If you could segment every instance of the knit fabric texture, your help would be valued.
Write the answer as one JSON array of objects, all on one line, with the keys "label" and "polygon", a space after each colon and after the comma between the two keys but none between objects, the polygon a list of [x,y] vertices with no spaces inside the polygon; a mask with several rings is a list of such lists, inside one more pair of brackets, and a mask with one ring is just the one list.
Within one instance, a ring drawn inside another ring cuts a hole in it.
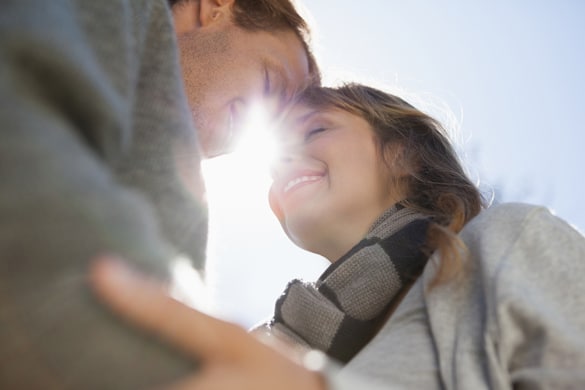
[{"label": "knit fabric texture", "polygon": [[291,281],[276,304],[274,318],[266,326],[275,333],[283,333],[289,338],[305,346],[321,350],[340,362],[348,362],[373,336],[395,300],[406,287],[420,275],[428,259],[422,249],[426,239],[429,218],[411,209],[395,205],[380,216],[364,239],[326,270],[316,282],[307,282],[297,279]]}]

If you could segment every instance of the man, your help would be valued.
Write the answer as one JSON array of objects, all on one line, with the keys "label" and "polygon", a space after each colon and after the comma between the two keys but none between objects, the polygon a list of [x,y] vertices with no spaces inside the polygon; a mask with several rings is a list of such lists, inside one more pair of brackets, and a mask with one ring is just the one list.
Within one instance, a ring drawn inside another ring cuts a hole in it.
[{"label": "man", "polygon": [[[155,278],[168,280],[172,258],[187,258],[199,269],[203,268],[207,222],[199,164],[200,157],[217,155],[227,150],[241,112],[255,98],[266,98],[273,102],[286,97],[308,80],[318,79],[318,70],[303,38],[306,26],[288,0],[186,0],[173,5],[174,26],[167,3],[161,0],[70,1],[4,0],[0,20],[0,271],[0,388],[34,388],[133,389],[165,383],[193,368],[185,360],[127,328],[94,301],[86,286],[87,261],[98,253],[115,252]],[[192,122],[201,132],[198,140]],[[179,73],[182,66],[186,89]]]},{"label": "man", "polygon": [[290,96],[296,88],[308,81],[309,76],[315,81],[319,80],[318,68],[305,40],[307,32],[305,23],[288,0],[220,0],[186,1],[174,1],[173,12],[181,56],[181,61],[187,94],[206,158],[225,152],[237,123],[248,105],[259,98],[269,98],[273,104]]}]

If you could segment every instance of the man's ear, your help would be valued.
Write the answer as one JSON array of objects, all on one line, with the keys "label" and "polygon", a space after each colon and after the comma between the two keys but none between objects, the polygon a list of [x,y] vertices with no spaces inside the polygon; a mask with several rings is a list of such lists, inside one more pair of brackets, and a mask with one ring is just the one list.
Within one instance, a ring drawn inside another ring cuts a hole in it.
[{"label": "man's ear", "polygon": [[229,20],[231,18],[232,8],[234,4],[235,0],[200,0],[200,4],[199,21],[201,27],[205,27],[221,21]]},{"label": "man's ear", "polygon": [[193,31],[199,28],[207,26],[231,16],[231,8],[235,0],[186,0],[175,4],[172,8],[172,12],[176,34],[179,36]]}]

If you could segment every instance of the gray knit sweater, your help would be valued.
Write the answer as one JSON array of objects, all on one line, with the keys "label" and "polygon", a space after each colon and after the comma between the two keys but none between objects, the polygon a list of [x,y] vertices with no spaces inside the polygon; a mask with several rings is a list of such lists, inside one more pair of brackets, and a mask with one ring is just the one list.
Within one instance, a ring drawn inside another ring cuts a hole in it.
[{"label": "gray knit sweater", "polygon": [[432,278],[436,263],[431,259],[422,276],[411,289],[388,322],[373,340],[343,369],[331,369],[326,373],[332,390],[427,389],[585,389],[585,294],[585,238],[568,224],[550,213],[548,209],[520,204],[505,204],[488,209],[466,226],[460,235],[472,253],[472,266],[461,280],[427,291],[424,287]]},{"label": "gray knit sweater", "polygon": [[103,251],[119,253],[144,271],[166,279],[171,259],[178,254],[187,255],[197,266],[202,268],[207,226],[206,210],[200,199],[203,190],[199,169],[199,153],[180,76],[178,56],[170,12],[165,0],[3,0],[0,10],[0,389],[135,389],[166,383],[193,367],[132,329],[128,330],[92,299],[86,281],[88,258]]}]

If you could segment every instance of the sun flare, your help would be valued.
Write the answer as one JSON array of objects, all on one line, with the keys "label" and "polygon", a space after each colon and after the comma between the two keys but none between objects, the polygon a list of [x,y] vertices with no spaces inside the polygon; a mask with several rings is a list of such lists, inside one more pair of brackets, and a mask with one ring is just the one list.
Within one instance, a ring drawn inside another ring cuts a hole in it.
[{"label": "sun flare", "polygon": [[207,189],[208,200],[212,215],[221,212],[217,208],[225,209],[225,204],[234,204],[234,200],[237,199],[237,203],[267,208],[266,195],[272,180],[270,176],[270,164],[276,156],[276,145],[270,118],[264,106],[258,103],[250,106],[245,116],[240,138],[235,146],[233,153],[204,161],[202,167]]},{"label": "sun flare", "polygon": [[237,144],[235,150],[236,155],[252,164],[258,165],[258,168],[266,170],[275,156],[276,150],[274,134],[274,127],[265,108],[262,104],[257,103],[251,106],[247,113],[243,126],[241,138]]},{"label": "sun flare", "polygon": [[[222,300],[218,297],[213,297],[213,292],[219,292],[213,286],[221,279],[217,276],[227,272],[224,267],[231,271],[238,263],[233,262],[238,256],[226,255],[233,247],[244,251],[249,241],[249,235],[270,225],[270,231],[280,233],[280,229],[268,205],[268,191],[272,181],[270,174],[270,163],[275,156],[275,142],[268,115],[262,105],[253,105],[248,112],[241,135],[233,153],[203,161],[202,168],[206,186],[209,215],[209,224],[208,263],[206,280],[210,285],[213,299]],[[230,263],[216,260],[226,257],[230,257]],[[243,241],[239,241],[241,237],[248,237]],[[245,262],[252,262],[250,258]],[[257,250],[257,254],[262,252]]]},{"label": "sun flare", "polygon": [[[228,155],[217,157],[203,162],[203,173],[208,187],[217,187],[222,181],[226,187],[231,186],[235,183],[242,181],[247,188],[254,186],[267,187],[270,183],[270,164],[276,156],[276,146],[273,131],[269,116],[263,105],[258,103],[250,106],[246,114],[242,127],[241,135],[234,148],[234,152]],[[221,188],[216,188],[219,192],[225,193]],[[209,191],[213,188],[208,188],[208,195]]]}]

